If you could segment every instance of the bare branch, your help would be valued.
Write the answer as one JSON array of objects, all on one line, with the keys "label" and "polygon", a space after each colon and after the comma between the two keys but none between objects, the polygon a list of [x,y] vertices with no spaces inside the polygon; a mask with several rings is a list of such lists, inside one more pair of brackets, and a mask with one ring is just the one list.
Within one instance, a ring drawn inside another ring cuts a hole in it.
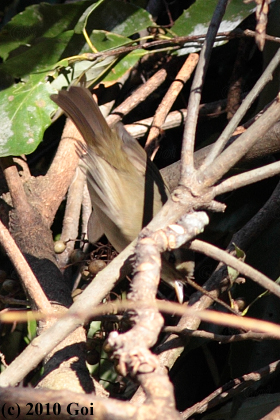
[{"label": "bare branch", "polygon": [[231,167],[242,158],[264,133],[280,119],[280,106],[279,97],[277,97],[261,117],[242,134],[238,138],[238,139],[217,157],[214,164],[208,166],[203,170],[198,172],[197,178],[199,184],[205,187],[213,185],[224,175],[228,172]]},{"label": "bare branch", "polygon": [[272,79],[273,72],[278,65],[280,61],[280,49],[279,49],[253,88],[243,101],[237,112],[234,115],[218,139],[213,146],[210,152],[206,158],[201,169],[202,170],[213,162],[223,149],[225,146],[228,140],[251,105],[256,98],[269,81]]},{"label": "bare branch", "polygon": [[203,338],[209,340],[218,341],[219,343],[226,344],[236,342],[251,340],[259,341],[268,340],[278,340],[278,337],[270,335],[263,333],[258,333],[250,331],[245,333],[230,335],[226,335],[218,334],[202,330],[189,330],[184,328],[180,328],[177,326],[168,326],[164,327],[163,331],[167,333],[178,334],[182,338],[194,337]]},{"label": "bare branch", "polygon": [[63,267],[68,264],[70,255],[74,248],[75,243],[74,241],[78,236],[79,227],[79,223],[83,193],[85,182],[85,175],[82,171],[81,168],[77,167],[75,176],[74,177],[69,188],[67,198],[67,203],[64,216],[62,234],[59,240],[67,242],[66,249],[63,253],[57,255],[57,259],[59,267]]},{"label": "bare branch", "polygon": [[32,302],[34,305],[34,307],[41,311],[51,311],[51,305],[48,300],[37,279],[33,273],[29,265],[25,259],[22,254],[8,230],[2,223],[0,219],[0,241],[3,247],[11,260],[21,279],[23,285],[26,290],[28,295],[32,298]]},{"label": "bare branch", "polygon": [[274,163],[237,175],[229,178],[214,187],[215,196],[231,191],[235,190],[244,186],[252,184],[273,176],[277,175],[280,171],[280,162],[274,162]]},{"label": "bare branch", "polygon": [[163,83],[167,76],[167,72],[165,69],[161,69],[153,75],[146,83],[142,85],[134,92],[132,96],[130,96],[109,115],[106,120],[109,126],[113,126],[119,121],[133,109],[143,101],[155,90]]},{"label": "bare branch", "polygon": [[[95,279],[77,299],[70,309],[68,313],[71,317],[66,317],[61,319],[45,331],[30,344],[9,366],[0,376],[0,387],[3,386],[15,385],[19,382],[33,369],[40,363],[45,356],[53,350],[55,346],[61,342],[71,333],[84,323],[84,318],[78,314],[85,311],[89,314],[92,313],[93,307],[99,303],[110,291],[116,282],[118,278],[124,262],[131,254],[135,244],[133,243],[111,262],[105,269],[98,273]],[[123,274],[127,274],[125,271]]]},{"label": "bare branch", "polygon": [[278,405],[277,407],[273,409],[270,413],[260,419],[261,420],[278,420],[280,416],[280,408]]},{"label": "bare branch", "polygon": [[205,41],[201,50],[200,57],[195,74],[191,89],[191,92],[188,105],[188,112],[185,127],[183,139],[181,162],[181,182],[183,185],[187,185],[189,178],[194,171],[194,165],[193,156],[195,136],[200,102],[201,98],[201,94],[209,62],[212,49],[218,29],[227,5],[227,0],[219,0],[218,4],[213,14],[208,30]]},{"label": "bare branch", "polygon": [[280,297],[280,286],[274,282],[266,276],[261,273],[243,262],[230,255],[226,252],[214,246],[196,239],[191,243],[190,248],[195,251],[203,253],[208,256],[213,258],[216,260],[221,261],[225,264],[233,268],[243,275],[251,278],[255,282],[272,293],[279,297]]},{"label": "bare branch", "polygon": [[[280,369],[280,361],[278,360],[262,368],[257,371],[244,375],[229,382],[221,387],[217,389],[206,398],[201,401],[193,406],[184,411],[182,414],[183,419],[188,419],[194,414],[199,414],[203,413],[209,409],[214,407],[224,402],[229,399],[233,398],[235,395],[240,394],[243,390],[248,388],[264,378],[274,373]],[[270,416],[269,418],[266,420],[270,420]]]},{"label": "bare branch", "polygon": [[6,181],[8,185],[12,200],[14,208],[19,212],[25,213],[25,215],[29,213],[30,207],[23,185],[22,181],[15,164],[11,157],[5,157],[0,160],[1,165]]},{"label": "bare branch", "polygon": [[[226,112],[226,100],[222,99],[211,103],[201,104],[199,107],[199,116],[208,116],[214,117]],[[125,125],[126,130],[134,137],[138,138],[144,136],[147,132],[153,125],[153,117],[149,117],[135,122],[134,123]],[[173,111],[168,114],[161,128],[165,130],[171,129],[182,125],[187,115],[187,109],[178,109],[180,110]]]},{"label": "bare branch", "polygon": [[190,78],[194,70],[199,58],[198,54],[192,54],[189,55],[184,64],[177,75],[175,79],[170,86],[167,92],[161,102],[155,114],[149,134],[146,142],[145,149],[152,159],[153,159],[158,149],[158,138],[160,135],[162,128],[162,126],[166,118],[168,113],[180,92],[189,78]]}]

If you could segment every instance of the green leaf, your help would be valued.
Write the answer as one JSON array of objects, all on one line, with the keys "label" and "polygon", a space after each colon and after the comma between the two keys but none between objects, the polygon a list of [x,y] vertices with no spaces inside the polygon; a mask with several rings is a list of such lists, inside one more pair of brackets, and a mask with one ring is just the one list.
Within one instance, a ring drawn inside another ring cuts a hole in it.
[{"label": "green leaf", "polygon": [[87,336],[89,337],[87,338],[93,338],[95,334],[99,331],[100,331],[101,327],[101,322],[99,321],[92,321],[90,324],[90,328],[89,328]]},{"label": "green leaf", "polygon": [[[95,29],[100,29],[127,37],[128,37],[150,26],[155,26],[148,12],[129,3],[117,0],[100,0],[96,8],[96,4],[89,7],[87,11],[89,13],[84,13],[75,28],[76,33],[82,33],[85,26],[88,33]],[[90,13],[93,11],[94,9],[94,13]]]},{"label": "green leaf", "polygon": [[246,257],[246,256],[245,252],[238,247],[234,242],[233,245],[235,249],[236,257],[242,261],[244,261]]},{"label": "green leaf", "polygon": [[[196,0],[194,4],[184,11],[182,15],[177,19],[171,30],[172,34],[176,36],[182,36],[205,35],[207,31],[214,11],[217,4],[217,0]],[[254,11],[255,5],[254,3],[244,3],[243,0],[232,0],[228,5],[226,11],[219,29],[219,32],[230,31],[236,28],[241,22],[243,20]],[[200,47],[193,46],[189,48],[187,43],[184,48],[180,50],[180,54],[186,54],[200,49]],[[215,45],[220,45],[220,43],[216,43]]]},{"label": "green leaf", "polygon": [[[235,269],[229,266],[227,268],[229,279],[231,283],[232,284],[236,279],[239,275],[239,272]],[[233,243],[233,246],[234,244],[237,259],[244,261],[246,257],[246,255],[237,245]]]},{"label": "green leaf", "polygon": [[128,71],[130,71],[133,66],[138,62],[140,58],[144,56],[147,52],[143,50],[139,49],[140,50],[134,51],[132,52],[127,55],[115,65],[113,69],[103,80],[106,83],[107,82],[111,83],[116,81],[124,74]]},{"label": "green leaf", "polygon": [[[72,30],[51,39],[46,39],[21,55],[8,60],[0,66],[0,73],[5,74],[12,74],[16,77],[21,78],[22,82],[15,84],[0,92],[0,104],[3,126],[0,136],[0,156],[18,155],[32,153],[42,140],[45,129],[51,124],[51,114],[58,108],[50,99],[50,94],[55,93],[75,80],[85,74],[87,82],[91,83],[108,72],[116,62],[117,57],[111,56],[94,61],[76,59],[76,61],[67,59],[57,62],[65,50],[71,41],[73,49],[80,48],[81,41],[83,44],[82,53],[88,52],[89,48],[82,35],[74,34]],[[125,37],[103,31],[94,31],[90,39],[99,50],[107,50],[131,43],[131,40]],[[145,51],[139,50],[120,59],[114,71],[109,73],[106,80],[111,82],[117,79],[134,65]],[[60,66],[57,71],[46,69],[46,65]],[[55,78],[52,83],[47,81],[48,74]],[[29,71],[38,72],[29,76]],[[72,42],[74,37],[77,43]],[[46,54],[41,54],[42,49]]]},{"label": "green leaf", "polygon": [[[56,79],[53,83],[53,88],[60,89],[68,85],[70,83],[66,83],[65,73],[68,73],[68,77],[69,81],[76,81],[82,77],[86,80],[87,86],[91,85],[101,79],[105,82],[111,83],[120,77],[134,65],[138,61],[140,57],[146,54],[146,51],[142,50],[138,50],[124,56],[110,55],[93,60],[81,59],[83,55],[77,56],[74,58],[66,59],[59,63],[59,68],[56,75],[54,71],[52,74]],[[100,30],[94,30],[90,37],[90,41],[98,51],[107,51],[126,45],[133,43],[129,38],[119,35]],[[86,57],[86,53],[90,53],[90,48],[86,43],[80,52]]]},{"label": "green leaf", "polygon": [[[98,78],[105,76],[102,80],[104,82],[112,83],[133,67],[141,57],[147,53],[145,50],[137,50],[119,58],[116,56],[108,56],[103,59],[101,58],[93,62],[89,60],[77,61],[74,66],[73,78],[76,79],[81,76],[82,73],[85,73],[87,83],[91,83]],[[91,42],[98,51],[108,51],[120,47],[131,44],[132,42],[129,38],[116,34],[100,30],[94,30],[90,37]],[[91,52],[89,46],[85,44],[85,48],[81,51],[83,53]],[[113,66],[113,70],[108,73],[108,71],[112,69]]]},{"label": "green leaf", "polygon": [[50,116],[57,108],[50,98],[50,94],[55,93],[50,83],[43,82],[45,76],[41,74],[37,75],[31,75],[29,79],[26,83],[20,83],[0,92],[0,109],[1,119],[0,142],[0,157],[5,156],[27,154],[31,153],[35,150],[42,139],[45,129],[50,125],[51,121]]},{"label": "green leaf", "polygon": [[[108,51],[108,50],[117,48],[132,43],[131,39],[130,39],[125,36],[103,30],[93,30],[90,36],[90,39],[94,46],[98,51]],[[84,48],[83,52],[91,52],[91,51],[88,45]]]},{"label": "green leaf", "polygon": [[[0,156],[28,154],[34,151],[42,140],[44,131],[51,123],[51,114],[58,108],[48,97],[52,94],[85,76],[88,84],[101,80],[106,76],[108,83],[112,83],[132,67],[145,52],[141,50],[131,53],[124,57],[113,56],[101,57],[93,61],[85,59],[79,54],[85,54],[92,51],[85,41],[84,34],[75,33],[73,29],[77,23],[80,15],[88,6],[90,2],[83,2],[83,8],[80,4],[71,4],[69,8],[63,8],[67,5],[52,6],[45,4],[32,6],[14,18],[10,24],[6,25],[0,35],[0,43],[4,44],[3,55],[6,59],[0,66],[0,78],[6,89],[0,90],[0,106],[3,124],[3,128],[0,135]],[[148,25],[152,24],[149,13],[130,4],[117,1],[101,0],[90,7],[90,12],[95,8],[94,13],[84,13],[76,29],[89,22],[87,29],[93,24],[103,29],[93,31],[90,37],[90,41],[98,51],[107,51],[115,48],[133,43],[127,36],[139,31]],[[111,33],[104,29],[112,28],[117,33]],[[15,37],[15,28],[22,28]],[[20,79],[20,83],[14,84],[15,78]],[[115,70],[110,72],[115,65]]]},{"label": "green leaf", "polygon": [[17,55],[0,65],[0,74],[8,74],[16,78],[22,78],[31,73],[36,73],[43,70],[44,72],[46,68],[51,69],[53,65],[63,58],[63,53],[74,35],[74,31],[68,31],[54,38],[49,38],[43,39],[38,44],[34,45],[20,54]]},{"label": "green leaf", "polygon": [[32,312],[28,313],[28,317],[29,319],[27,323],[27,336],[24,337],[25,342],[28,344],[36,337],[37,329],[37,324],[35,320],[33,319],[32,318]]},{"label": "green leaf", "polygon": [[[251,307],[260,299],[270,294],[271,292],[267,290],[266,290],[260,294],[244,309],[242,313],[242,316],[245,316],[248,312]],[[275,281],[276,284],[280,284],[280,277],[278,277]]]},{"label": "green leaf", "polygon": [[64,32],[74,28],[84,10],[93,2],[90,1],[85,1],[68,4],[58,5],[52,5],[45,3],[28,7],[22,12],[15,16],[8,24],[4,26],[0,33],[1,57],[5,61],[13,50],[13,55],[18,53],[17,48],[21,51],[23,47],[28,49],[31,44],[38,42],[39,37],[49,38],[53,38]]},{"label": "green leaf", "polygon": [[94,12],[94,10],[105,0],[100,0],[96,2],[88,7],[84,12],[80,18],[75,28],[76,33],[77,33],[81,34],[86,28],[88,21],[89,16]]}]

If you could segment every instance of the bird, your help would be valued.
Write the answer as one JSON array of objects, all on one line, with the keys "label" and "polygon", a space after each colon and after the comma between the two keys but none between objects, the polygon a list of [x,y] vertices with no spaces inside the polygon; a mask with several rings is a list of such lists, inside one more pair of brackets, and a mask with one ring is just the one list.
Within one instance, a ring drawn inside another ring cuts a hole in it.
[{"label": "bird", "polygon": [[[108,240],[119,253],[136,238],[144,226],[148,224],[155,214],[159,211],[170,196],[170,192],[157,167],[149,158],[139,143],[126,131],[121,123],[117,123],[114,127],[110,128],[89,90],[80,86],[72,86],[67,90],[62,90],[57,94],[51,95],[51,99],[57,104],[74,123],[85,140],[83,163],[86,171],[87,183],[93,209],[94,218],[97,219]],[[175,270],[164,257],[161,278],[169,285],[175,289],[179,302],[183,302],[183,284],[186,278]],[[88,226],[88,237],[91,242],[92,218]]]}]

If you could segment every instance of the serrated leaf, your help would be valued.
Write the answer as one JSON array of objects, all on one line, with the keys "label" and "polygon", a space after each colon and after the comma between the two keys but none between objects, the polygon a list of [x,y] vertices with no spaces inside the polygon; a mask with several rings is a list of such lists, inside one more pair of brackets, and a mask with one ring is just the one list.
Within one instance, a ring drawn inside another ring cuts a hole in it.
[{"label": "serrated leaf", "polygon": [[1,119],[0,142],[0,157],[4,156],[28,154],[33,152],[41,141],[45,130],[51,123],[50,115],[58,108],[50,98],[50,94],[56,93],[49,83],[44,82],[44,76],[40,75],[31,75],[29,79],[26,83],[20,83],[0,92],[0,111]]}]

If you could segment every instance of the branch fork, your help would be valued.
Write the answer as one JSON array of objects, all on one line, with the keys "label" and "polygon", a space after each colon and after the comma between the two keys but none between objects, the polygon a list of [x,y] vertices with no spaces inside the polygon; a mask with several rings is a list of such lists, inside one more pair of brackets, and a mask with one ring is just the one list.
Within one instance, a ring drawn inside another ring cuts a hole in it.
[{"label": "branch fork", "polygon": [[[157,369],[159,363],[157,357],[152,354],[148,349],[154,345],[162,328],[164,323],[163,319],[156,306],[156,294],[160,278],[161,262],[161,253],[167,250],[171,250],[179,247],[196,236],[203,231],[204,227],[209,221],[208,217],[205,212],[194,212],[184,216],[177,224],[170,225],[165,229],[150,233],[149,229],[145,229],[142,233],[136,246],[136,262],[134,271],[134,275],[128,299],[135,303],[135,309],[131,314],[131,318],[134,324],[131,330],[121,335],[115,331],[110,334],[108,338],[108,348],[113,352],[112,356],[117,360],[117,370],[125,377],[128,373],[133,377],[142,373],[150,373]],[[139,337],[141,337],[141,343],[139,346]]]}]

